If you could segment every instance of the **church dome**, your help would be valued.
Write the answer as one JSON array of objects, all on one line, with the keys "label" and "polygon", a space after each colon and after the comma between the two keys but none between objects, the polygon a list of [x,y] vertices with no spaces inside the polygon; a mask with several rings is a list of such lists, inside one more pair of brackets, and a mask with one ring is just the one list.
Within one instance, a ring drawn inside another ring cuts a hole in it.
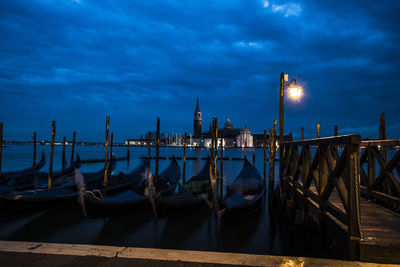
[{"label": "church dome", "polygon": [[234,129],[233,128],[232,122],[231,124],[229,117],[224,125],[224,129],[230,130]]}]

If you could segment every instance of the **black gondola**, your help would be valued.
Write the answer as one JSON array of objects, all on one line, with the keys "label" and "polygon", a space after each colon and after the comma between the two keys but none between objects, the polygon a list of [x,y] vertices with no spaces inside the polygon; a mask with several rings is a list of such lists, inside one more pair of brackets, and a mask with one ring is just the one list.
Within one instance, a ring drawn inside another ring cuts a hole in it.
[{"label": "black gondola", "polygon": [[160,207],[162,212],[169,213],[177,213],[189,210],[195,211],[200,209],[204,207],[208,207],[210,203],[209,203],[208,199],[210,176],[210,158],[208,158],[202,169],[195,175],[190,178],[183,186],[179,185],[181,189],[177,193],[167,196],[161,196],[160,201]]},{"label": "black gondola", "polygon": [[260,174],[254,166],[245,157],[243,167],[241,171],[237,177],[231,185],[227,186],[227,194],[223,199],[219,199],[219,207],[221,211],[219,214],[222,215],[235,214],[252,211],[258,205],[259,205],[265,193],[265,182],[262,178]]},{"label": "black gondola", "polygon": [[[147,180],[151,174],[147,175],[143,172],[139,174],[140,180],[136,186],[132,186],[111,195],[107,190],[106,195],[102,194],[97,191],[92,191],[82,190],[81,201],[83,211],[87,217],[95,218],[98,217],[106,217],[116,215],[124,215],[135,210],[151,207],[151,198],[150,198],[152,189]],[[180,177],[180,168],[175,158],[173,158],[170,164],[159,176],[155,184],[155,189],[158,193],[159,196],[171,195],[175,190]]]},{"label": "black gondola", "polygon": [[6,185],[13,186],[27,179],[31,181],[34,177],[35,173],[37,173],[45,164],[45,155],[43,152],[40,161],[35,164],[35,168],[31,167],[26,168],[20,171],[15,171],[2,173],[2,177],[1,181],[0,181],[2,185]]},{"label": "black gondola", "polygon": [[[19,211],[28,209],[35,210],[47,209],[57,207],[68,205],[73,205],[78,203],[77,199],[79,195],[74,179],[72,183],[68,178],[62,185],[64,186],[54,187],[50,189],[43,189],[19,191],[0,193],[0,210],[7,211]],[[130,185],[130,175],[124,175],[122,174],[117,176],[110,175],[109,179],[110,183],[108,188],[110,192],[118,191]],[[91,190],[102,190],[103,188],[102,182],[104,173],[103,169],[96,172],[87,174],[88,177],[87,182],[87,187]],[[137,168],[142,170],[146,167],[144,162]],[[111,166],[115,166],[114,162]]]}]

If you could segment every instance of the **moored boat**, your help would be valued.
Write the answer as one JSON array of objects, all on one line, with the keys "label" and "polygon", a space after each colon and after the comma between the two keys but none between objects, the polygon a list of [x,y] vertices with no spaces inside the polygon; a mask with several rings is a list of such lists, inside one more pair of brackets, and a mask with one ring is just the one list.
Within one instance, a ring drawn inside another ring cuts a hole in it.
[{"label": "moored boat", "polygon": [[[153,178],[149,170],[144,172],[136,173],[137,177],[135,178],[136,186],[133,183],[130,188],[126,188],[115,193],[106,192],[106,194],[102,194],[101,192],[92,190],[87,190],[81,182],[81,194],[80,198],[83,211],[86,216],[91,218],[102,217],[106,217],[116,215],[123,215],[138,209],[148,208],[152,205],[151,201],[156,199],[155,192],[160,196],[163,195],[168,195],[174,192],[180,177],[180,168],[175,158],[173,158],[169,166],[162,172],[154,183],[152,182]],[[76,177],[78,184],[81,179],[77,169]]]},{"label": "moored boat", "polygon": [[227,194],[223,199],[219,199],[219,215],[224,216],[237,214],[246,212],[250,212],[256,208],[261,202],[265,193],[265,182],[256,168],[244,157],[244,163],[241,171],[237,177],[231,185],[227,186]]}]

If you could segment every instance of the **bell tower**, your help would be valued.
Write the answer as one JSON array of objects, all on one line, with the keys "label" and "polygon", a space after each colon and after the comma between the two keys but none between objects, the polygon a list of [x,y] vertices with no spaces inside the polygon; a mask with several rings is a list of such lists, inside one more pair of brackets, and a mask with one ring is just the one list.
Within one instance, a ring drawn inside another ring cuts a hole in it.
[{"label": "bell tower", "polygon": [[201,112],[200,110],[198,98],[197,97],[197,102],[195,111],[194,112],[194,137],[200,137],[201,135]]}]

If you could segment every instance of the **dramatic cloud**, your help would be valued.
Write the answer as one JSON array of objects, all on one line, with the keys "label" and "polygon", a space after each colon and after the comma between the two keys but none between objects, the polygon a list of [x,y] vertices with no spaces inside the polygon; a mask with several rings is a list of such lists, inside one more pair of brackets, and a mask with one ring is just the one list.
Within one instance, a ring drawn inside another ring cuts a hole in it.
[{"label": "dramatic cloud", "polygon": [[398,94],[400,87],[400,31],[399,25],[400,2],[394,0],[382,2],[370,1],[297,1],[261,0],[206,1],[155,1],[33,0],[0,0],[0,115],[4,124],[6,137],[26,139],[36,130],[41,138],[48,138],[52,119],[57,121],[57,137],[70,136],[75,129],[80,139],[103,140],[105,115],[111,115],[111,128],[119,141],[154,129],[157,115],[161,118],[162,132],[191,132],[193,127],[193,113],[197,96],[203,113],[203,125],[207,127],[212,117],[218,117],[221,125],[229,116],[235,127],[249,126],[253,131],[260,132],[272,126],[273,120],[278,118],[279,72],[284,71],[304,87],[304,98],[299,102],[285,101],[285,130],[297,136],[304,125],[307,137],[315,137],[316,123],[321,123],[322,135],[332,135],[334,124],[338,124],[340,133],[359,133],[366,137],[376,138],[380,112],[385,112],[389,138],[400,138],[400,98]]}]

